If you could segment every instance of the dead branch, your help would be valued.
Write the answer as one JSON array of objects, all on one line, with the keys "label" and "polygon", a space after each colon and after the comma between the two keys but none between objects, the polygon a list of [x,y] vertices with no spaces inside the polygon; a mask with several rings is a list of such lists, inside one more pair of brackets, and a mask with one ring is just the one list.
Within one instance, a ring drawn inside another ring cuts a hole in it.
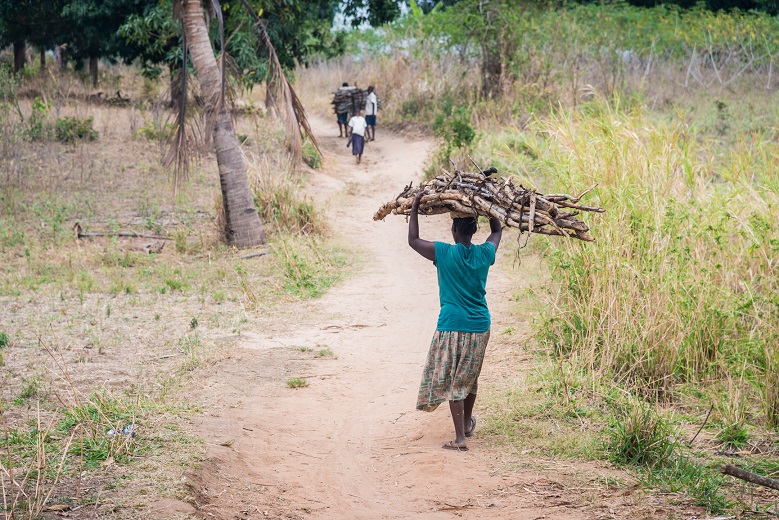
[{"label": "dead branch", "polygon": [[241,259],[247,259],[264,256],[271,253],[272,251],[271,249],[267,249],[262,251],[256,252],[241,256]]},{"label": "dead branch", "polygon": [[779,490],[779,481],[753,473],[731,465],[727,465],[722,469],[722,473],[732,476],[751,483],[770,488],[775,490]]},{"label": "dead branch", "polygon": [[[517,228],[524,232],[575,238],[586,241],[593,241],[587,225],[575,217],[581,212],[605,212],[602,208],[578,204],[580,200],[596,186],[590,187],[577,196],[555,194],[546,196],[516,184],[509,178],[500,180],[490,175],[497,172],[495,168],[476,172],[461,171],[455,168],[452,173],[446,170],[439,176],[417,187],[408,184],[399,195],[392,200],[381,205],[374,216],[374,220],[383,220],[388,214],[409,215],[413,201],[419,190],[428,190],[420,200],[419,214],[432,215],[452,212],[498,219],[506,226]],[[576,211],[561,211],[560,208],[569,208]]]},{"label": "dead branch", "polygon": [[143,238],[159,240],[174,240],[174,238],[160,235],[143,234],[134,232],[79,232],[76,237],[80,239],[82,238],[99,237],[105,236],[116,237]]}]

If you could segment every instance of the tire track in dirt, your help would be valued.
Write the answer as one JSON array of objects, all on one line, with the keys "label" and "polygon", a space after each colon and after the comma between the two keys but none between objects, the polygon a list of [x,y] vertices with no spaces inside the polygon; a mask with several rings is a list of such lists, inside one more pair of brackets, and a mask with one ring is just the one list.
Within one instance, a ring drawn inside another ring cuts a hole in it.
[{"label": "tire track in dirt", "polygon": [[[373,211],[411,179],[417,180],[432,143],[423,139],[406,139],[379,128],[378,141],[367,144],[362,166],[355,164],[344,140],[334,136],[335,123],[316,117],[311,122],[326,153],[325,170],[312,175],[308,193],[327,206],[336,237],[361,249],[360,271],[317,300],[284,305],[272,316],[260,317],[261,329],[243,333],[243,340],[192,389],[191,400],[202,405],[196,428],[209,445],[204,467],[188,476],[199,513],[207,518],[442,519],[451,517],[508,519],[585,518],[579,512],[543,502],[536,493],[508,491],[506,476],[498,470],[502,458],[474,435],[469,453],[446,452],[439,447],[453,435],[447,406],[429,414],[414,411],[418,381],[438,310],[435,268],[406,245],[406,223],[401,217],[390,217],[384,222],[372,222]],[[488,298],[496,321],[503,311],[493,295],[506,302],[515,284],[495,269],[488,283]],[[423,235],[430,240],[451,240],[446,217],[424,219]],[[315,359],[291,348],[330,348],[338,359]],[[305,375],[310,387],[293,391],[283,384],[288,378]],[[531,483],[539,479],[535,474],[525,476]]]}]

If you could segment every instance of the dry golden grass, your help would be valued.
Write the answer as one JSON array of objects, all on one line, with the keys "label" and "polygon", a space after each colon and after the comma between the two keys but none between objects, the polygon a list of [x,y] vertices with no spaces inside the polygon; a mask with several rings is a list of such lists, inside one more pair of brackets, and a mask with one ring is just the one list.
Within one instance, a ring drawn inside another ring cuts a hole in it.
[{"label": "dry golden grass", "polygon": [[[278,240],[296,252],[294,270],[310,277],[301,282],[290,275],[287,260],[274,254],[248,259],[221,244],[216,199],[220,193],[215,159],[206,154],[197,157],[189,176],[174,190],[171,174],[159,166],[165,145],[157,137],[168,116],[160,104],[137,103],[164,90],[137,80],[137,72],[120,67],[113,88],[134,99],[130,106],[112,106],[89,96],[95,93],[68,75],[59,82],[39,80],[23,85],[22,93],[50,101],[42,117],[48,126],[58,117],[92,118],[98,140],[65,145],[46,136],[34,141],[25,133],[33,110],[33,99],[20,97],[23,124],[13,110],[0,117],[0,131],[14,146],[0,146],[3,185],[0,189],[0,331],[4,336],[0,384],[3,430],[17,440],[0,453],[5,465],[11,459],[19,472],[45,460],[49,467],[72,445],[90,446],[79,455],[65,455],[67,462],[59,476],[46,474],[33,500],[16,499],[17,506],[41,504],[47,493],[67,498],[83,512],[130,518],[161,497],[183,498],[188,493],[179,475],[203,453],[203,447],[192,434],[187,417],[191,411],[178,389],[229,354],[229,347],[257,318],[282,302],[310,294],[308,282],[319,290],[336,280],[341,260],[327,262],[325,275],[309,263],[331,258],[326,245],[311,239],[300,245],[287,232],[319,232],[323,227],[312,201],[299,201],[308,206],[307,221],[300,221],[296,213],[278,217],[272,225],[272,249]],[[237,119],[237,132],[248,137],[244,148],[252,170],[290,174],[296,181],[266,186],[268,194],[281,190],[293,199],[304,178],[290,169],[278,123],[251,113]],[[40,406],[41,424],[57,432],[48,442],[29,436]],[[107,431],[138,423],[137,437],[108,436]],[[116,231],[168,236],[169,240],[115,236]],[[84,231],[108,235],[76,239],[75,223]],[[7,491],[14,487],[6,473],[0,475]],[[20,485],[29,495],[34,478]],[[287,221],[301,223],[298,230]]]}]

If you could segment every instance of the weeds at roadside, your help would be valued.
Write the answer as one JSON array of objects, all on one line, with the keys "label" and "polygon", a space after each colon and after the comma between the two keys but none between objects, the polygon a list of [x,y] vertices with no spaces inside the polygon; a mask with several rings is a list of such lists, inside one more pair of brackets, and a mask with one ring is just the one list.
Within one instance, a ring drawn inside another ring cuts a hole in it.
[{"label": "weeds at roadside", "polygon": [[181,366],[181,370],[185,372],[191,372],[200,366],[204,360],[204,353],[202,349],[202,343],[200,335],[194,328],[193,331],[183,336],[179,341],[179,351],[185,355],[185,360]]},{"label": "weeds at roadside", "polygon": [[37,396],[42,385],[42,378],[38,375],[34,375],[25,381],[14,404],[19,405],[25,401]]},{"label": "weeds at roadside", "polygon": [[319,350],[314,354],[314,357],[319,358],[329,358],[336,359],[336,357],[332,350],[329,348],[323,348]]},{"label": "weeds at roadside", "polygon": [[316,298],[322,294],[342,277],[341,272],[347,263],[347,259],[343,251],[338,249],[325,249],[312,238],[305,239],[299,238],[279,239],[278,246],[273,250],[285,277],[285,289],[292,295],[303,298]]},{"label": "weeds at roadside", "polygon": [[304,378],[294,378],[286,381],[287,387],[294,389],[307,387],[309,385],[308,381]]},{"label": "weeds at roadside", "polygon": [[660,417],[650,405],[638,403],[631,406],[621,415],[614,418],[606,435],[608,440],[606,450],[612,461],[618,464],[628,465],[645,468],[664,467],[671,458],[676,447],[675,435],[667,421]]},{"label": "weeds at roadside", "polygon": [[[5,513],[10,518],[36,518],[58,497],[80,507],[94,505],[89,497],[78,493],[69,495],[85,475],[99,471],[102,488],[110,489],[114,466],[130,466],[142,455],[157,454],[174,440],[162,431],[158,423],[164,417],[182,413],[186,409],[165,404],[151,398],[140,388],[134,388],[122,393],[99,387],[85,397],[73,384],[71,375],[59,349],[53,349],[41,340],[41,345],[56,365],[57,379],[65,385],[64,389],[51,391],[57,400],[50,400],[38,391],[44,380],[41,375],[29,380],[19,397],[26,400],[36,398],[36,406],[31,409],[33,420],[27,422],[19,412],[8,414],[7,403],[2,401],[5,389],[0,386],[0,421],[5,448],[0,456],[0,481],[3,491]],[[176,442],[190,441],[178,435]]]},{"label": "weeds at roadside", "polygon": [[313,169],[317,169],[321,168],[322,164],[322,159],[319,153],[310,141],[306,140],[304,143],[302,151],[302,159],[307,165]]},{"label": "weeds at roadside", "polygon": [[[275,233],[312,235],[326,233],[328,227],[323,215],[311,200],[299,194],[303,179],[300,175],[293,172],[287,171],[288,165],[270,164],[266,157],[263,164],[254,164],[250,172],[252,177],[251,181],[256,206],[263,222],[273,225]],[[281,167],[282,171],[276,169]]]}]

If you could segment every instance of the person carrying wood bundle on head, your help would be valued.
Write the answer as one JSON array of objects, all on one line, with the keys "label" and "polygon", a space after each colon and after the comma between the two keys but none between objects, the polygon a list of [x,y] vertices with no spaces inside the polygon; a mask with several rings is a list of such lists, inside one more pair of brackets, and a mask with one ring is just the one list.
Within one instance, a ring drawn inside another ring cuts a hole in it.
[{"label": "person carrying wood bundle on head", "polygon": [[[342,112],[337,112],[337,121],[339,129],[339,137],[349,137],[347,126],[348,118],[348,111]],[[342,84],[342,88],[348,88],[349,86],[348,82],[345,82]]]},{"label": "person carrying wood bundle on head", "polygon": [[363,153],[365,140],[364,137],[367,125],[365,118],[362,115],[362,111],[357,109],[355,114],[349,121],[348,126],[350,130],[350,139],[346,146],[352,146],[352,154],[357,157],[357,164],[361,164],[361,157]]},{"label": "person carrying wood bundle on head", "polygon": [[378,110],[378,100],[373,86],[369,86],[367,90],[368,94],[366,102],[366,106],[365,110],[366,114],[365,118],[368,126],[367,139],[373,141],[375,140],[375,134],[376,118]]},{"label": "person carrying wood bundle on head", "polygon": [[416,195],[411,207],[408,232],[408,244],[423,257],[433,262],[437,269],[440,309],[437,325],[426,360],[416,406],[418,410],[433,411],[443,402],[448,401],[455,429],[455,439],[443,444],[443,449],[468,451],[466,438],[472,436],[476,427],[476,419],[472,414],[477,392],[478,381],[490,332],[491,320],[485,297],[487,276],[490,266],[495,263],[496,254],[502,235],[502,223],[495,217],[489,218],[490,234],[484,244],[472,244],[472,238],[477,229],[477,216],[452,213],[451,233],[455,244],[425,241],[419,237],[418,213],[420,200],[428,192],[422,188]]}]

